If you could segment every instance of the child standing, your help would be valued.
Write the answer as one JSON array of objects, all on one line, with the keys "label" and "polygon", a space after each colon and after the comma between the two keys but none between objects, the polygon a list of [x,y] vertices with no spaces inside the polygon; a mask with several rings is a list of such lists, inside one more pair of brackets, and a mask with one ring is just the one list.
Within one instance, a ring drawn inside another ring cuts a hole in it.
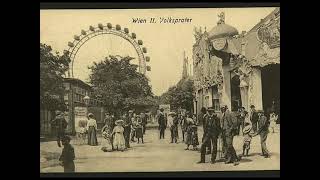
[{"label": "child standing", "polygon": [[118,151],[124,151],[125,149],[125,141],[123,133],[124,131],[124,127],[123,129],[122,125],[124,121],[122,120],[117,120],[115,123],[116,125],[113,130],[112,135],[114,135],[113,146],[114,149]]},{"label": "child standing", "polygon": [[272,133],[276,132],[274,130],[276,126],[276,122],[278,118],[278,115],[275,114],[275,112],[271,112],[270,117],[270,128],[272,129]]},{"label": "child standing", "polygon": [[243,130],[243,138],[244,136],[243,143],[243,156],[248,156],[249,150],[250,150],[250,146],[252,138],[254,135],[253,130],[252,132],[252,127],[250,122],[245,122]]},{"label": "child standing", "polygon": [[71,139],[69,136],[64,136],[62,140],[63,148],[62,153],[59,159],[60,163],[64,168],[64,172],[75,172],[75,167],[74,160],[75,158],[74,149],[70,143]]},{"label": "child standing", "polygon": [[111,128],[107,123],[102,129],[102,135],[104,139],[101,144],[102,144],[102,146],[101,150],[105,152],[112,152],[113,148],[112,147],[112,142],[111,138],[112,139],[111,131],[110,127]]},{"label": "child standing", "polygon": [[144,143],[143,138],[143,131],[144,131],[143,129],[142,120],[140,116],[137,117],[137,122],[135,130],[136,135],[135,133],[135,135],[138,140],[138,144],[140,142],[140,138],[142,140],[142,144]]}]

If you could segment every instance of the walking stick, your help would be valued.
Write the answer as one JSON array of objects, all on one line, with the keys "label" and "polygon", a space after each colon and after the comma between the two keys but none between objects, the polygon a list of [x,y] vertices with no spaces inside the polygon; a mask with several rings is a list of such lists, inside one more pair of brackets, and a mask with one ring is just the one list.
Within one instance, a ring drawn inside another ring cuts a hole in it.
[{"label": "walking stick", "polygon": [[219,136],[218,139],[218,159],[221,160],[222,156],[222,149],[221,144],[222,146],[221,141],[221,136]]}]

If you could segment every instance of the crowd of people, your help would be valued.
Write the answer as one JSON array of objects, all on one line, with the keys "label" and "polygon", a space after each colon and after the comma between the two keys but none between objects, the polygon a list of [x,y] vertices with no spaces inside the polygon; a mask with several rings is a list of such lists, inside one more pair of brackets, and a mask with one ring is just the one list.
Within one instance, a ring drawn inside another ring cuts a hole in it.
[{"label": "crowd of people", "polygon": [[[273,110],[267,117],[263,110],[255,111],[255,106],[251,104],[249,112],[243,107],[239,108],[238,112],[231,112],[227,106],[222,106],[219,114],[212,108],[202,108],[200,114],[197,119],[196,115],[188,112],[184,113],[169,112],[167,115],[162,108],[158,116],[159,131],[160,133],[160,139],[164,139],[164,133],[167,126],[170,130],[171,136],[171,143],[178,143],[179,136],[178,127],[180,124],[182,136],[182,140],[186,145],[185,150],[190,150],[189,147],[192,146],[192,150],[198,150],[199,141],[198,140],[198,127],[200,121],[203,125],[203,131],[202,142],[200,148],[200,161],[197,163],[205,163],[205,154],[211,154],[211,163],[215,164],[218,155],[218,159],[223,159],[226,164],[232,163],[237,166],[242,156],[249,156],[249,153],[251,141],[254,136],[260,135],[261,148],[262,154],[260,154],[266,158],[270,158],[270,154],[267,148],[266,142],[270,127],[273,133],[275,132],[275,125],[278,117]],[[243,137],[243,153],[238,156],[233,145],[233,137],[241,134]]]},{"label": "crowd of people", "polygon": [[[211,154],[211,163],[215,163],[218,155],[218,159],[224,159],[226,164],[231,163],[238,165],[242,156],[249,156],[249,153],[251,141],[254,136],[260,135],[261,148],[262,154],[265,158],[269,158],[270,154],[267,148],[266,142],[270,127],[275,133],[275,126],[278,116],[273,110],[267,117],[262,110],[257,111],[252,104],[248,113],[244,107],[239,108],[238,112],[230,112],[227,106],[222,106],[219,113],[212,108],[202,108],[198,116],[189,112],[174,112],[164,113],[164,109],[161,108],[157,116],[159,133],[159,138],[164,140],[166,127],[170,129],[171,137],[170,143],[178,143],[179,135],[178,128],[180,124],[182,140],[186,145],[185,150],[199,151],[198,147],[200,144],[200,161],[197,163],[205,163],[205,154]],[[149,119],[145,113],[136,114],[133,110],[129,110],[128,113],[125,113],[117,120],[107,112],[104,121],[104,125],[101,131],[103,139],[101,143],[101,150],[105,152],[119,151],[123,151],[130,148],[130,143],[134,142],[141,143],[145,143],[143,138],[146,131],[146,125]],[[75,157],[73,148],[70,144],[71,137],[65,135],[65,130],[68,124],[61,111],[57,111],[55,117],[51,123],[57,137],[57,143],[60,148],[62,143],[64,147],[61,155],[59,159],[63,167],[65,172],[74,172],[74,165],[73,161]],[[84,142],[87,137],[87,145],[94,146],[98,146],[97,134],[98,132],[97,123],[92,113],[88,113],[88,119],[79,121],[79,125],[80,129],[77,136]],[[239,135],[242,131],[243,141],[243,151],[241,155],[237,155],[233,143],[234,136]],[[203,128],[203,133],[201,146],[198,139],[198,130],[199,122],[202,122]]]},{"label": "crowd of people", "polygon": [[[137,115],[133,110],[129,110],[129,112],[122,115],[121,119],[116,120],[113,116],[108,113],[106,113],[104,121],[104,125],[101,130],[101,133],[103,138],[101,142],[101,150],[105,152],[119,151],[123,151],[130,148],[130,142],[144,143],[143,137],[146,132],[146,125],[148,120],[148,116],[143,112]],[[68,124],[64,117],[64,113],[60,111],[56,111],[56,116],[51,122],[54,132],[57,137],[57,143],[60,148],[62,142],[63,148],[62,153],[59,159],[60,163],[64,168],[64,172],[74,172],[75,170],[73,159],[75,158],[74,149],[70,143],[71,138],[65,134],[65,130]],[[87,138],[87,145],[93,146],[97,146],[99,145],[97,137],[98,132],[98,128],[97,123],[94,117],[93,113],[88,113],[88,120],[80,120],[78,125],[79,129],[77,133],[77,139],[83,144]],[[136,137],[137,141],[134,141]]]}]

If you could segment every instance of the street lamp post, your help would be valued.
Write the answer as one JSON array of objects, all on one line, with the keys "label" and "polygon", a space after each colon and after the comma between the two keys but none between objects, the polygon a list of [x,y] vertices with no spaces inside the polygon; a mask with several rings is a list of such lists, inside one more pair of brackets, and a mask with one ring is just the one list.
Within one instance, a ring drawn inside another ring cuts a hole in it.
[{"label": "street lamp post", "polygon": [[86,95],[83,99],[85,103],[87,111],[87,115],[88,114],[88,110],[90,99],[90,98],[86,92]]}]

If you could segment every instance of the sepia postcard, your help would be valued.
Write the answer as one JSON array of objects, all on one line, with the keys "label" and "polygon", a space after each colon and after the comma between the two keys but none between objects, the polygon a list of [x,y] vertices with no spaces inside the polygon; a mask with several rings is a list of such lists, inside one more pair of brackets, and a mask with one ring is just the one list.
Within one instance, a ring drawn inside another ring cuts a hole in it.
[{"label": "sepia postcard", "polygon": [[40,9],[40,173],[94,173],[133,172],[194,172],[280,170],[280,7],[221,7],[215,8],[103,9]]}]

